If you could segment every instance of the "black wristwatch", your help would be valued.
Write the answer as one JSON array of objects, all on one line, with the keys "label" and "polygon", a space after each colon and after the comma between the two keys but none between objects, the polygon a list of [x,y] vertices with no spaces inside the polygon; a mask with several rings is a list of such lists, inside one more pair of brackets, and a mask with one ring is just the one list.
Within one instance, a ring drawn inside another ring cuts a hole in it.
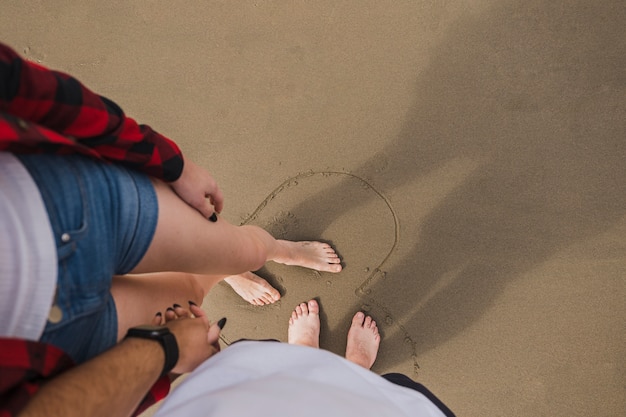
[{"label": "black wristwatch", "polygon": [[177,363],[179,358],[179,352],[177,342],[175,336],[171,333],[167,327],[161,326],[144,325],[135,327],[129,329],[125,338],[134,337],[158,341],[161,345],[165,354],[165,362],[161,376],[165,375],[171,371]]}]

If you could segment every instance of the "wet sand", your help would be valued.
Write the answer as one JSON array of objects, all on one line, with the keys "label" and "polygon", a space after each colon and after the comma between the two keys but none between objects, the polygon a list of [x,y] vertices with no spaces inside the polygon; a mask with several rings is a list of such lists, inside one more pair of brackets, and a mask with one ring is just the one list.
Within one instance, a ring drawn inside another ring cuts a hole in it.
[{"label": "wet sand", "polygon": [[223,2],[57,1],[53,3],[3,1],[0,25],[2,40],[35,61],[72,73],[95,90],[117,101],[131,116],[178,141],[186,155],[212,172],[226,195],[225,218],[234,223],[260,225],[280,238],[330,241],[343,258],[345,269],[336,275],[270,263],[258,273],[280,288],[282,299],[272,306],[252,307],[225,285],[218,285],[203,303],[211,318],[229,317],[223,336],[224,346],[240,338],[287,338],[287,319],[297,303],[317,297],[322,311],[321,345],[342,355],[350,319],[359,308],[376,318],[383,337],[374,372],[403,372],[426,385],[460,416],[614,416],[626,413],[625,379],[626,173],[626,13],[621,1],[545,1],[397,2]]}]

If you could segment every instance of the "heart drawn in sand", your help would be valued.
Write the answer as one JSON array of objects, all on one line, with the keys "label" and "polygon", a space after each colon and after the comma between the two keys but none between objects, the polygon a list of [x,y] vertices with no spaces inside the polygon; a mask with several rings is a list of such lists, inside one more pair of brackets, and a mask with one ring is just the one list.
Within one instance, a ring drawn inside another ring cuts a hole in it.
[{"label": "heart drawn in sand", "polygon": [[394,319],[389,309],[378,300],[370,288],[373,283],[386,279],[385,265],[397,247],[399,236],[398,219],[388,199],[365,180],[350,173],[325,171],[303,173],[288,179],[274,189],[242,223],[260,226],[277,238],[291,240],[317,240],[330,243],[341,257],[344,268],[339,274],[323,273],[303,268],[286,266],[270,262],[257,273],[281,292],[281,300],[265,307],[253,306],[240,298],[224,283],[213,288],[204,303],[209,315],[227,316],[230,311],[238,320],[229,320],[229,326],[222,334],[222,341],[227,344],[239,339],[275,339],[286,341],[288,320],[295,305],[315,297],[321,305],[321,346],[340,355],[345,351],[345,336],[353,315],[359,309],[374,317],[383,336],[385,332],[403,332],[415,366],[415,349],[411,337],[403,326]]}]

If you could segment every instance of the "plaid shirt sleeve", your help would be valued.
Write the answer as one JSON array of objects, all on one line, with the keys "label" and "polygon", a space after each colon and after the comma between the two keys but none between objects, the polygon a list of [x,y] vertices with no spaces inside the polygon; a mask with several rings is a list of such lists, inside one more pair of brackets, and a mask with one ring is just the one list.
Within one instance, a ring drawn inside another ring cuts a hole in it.
[{"label": "plaid shirt sleeve", "polygon": [[180,150],[174,142],[156,132],[146,125],[140,125],[131,118],[127,117],[119,106],[107,98],[95,94],[74,78],[61,72],[50,70],[34,63],[23,59],[12,49],[0,43],[0,150],[15,152],[81,153],[119,163],[166,181],[174,181],[181,175],[183,167],[183,158]]},{"label": "plaid shirt sleeve", "polygon": [[[33,342],[16,339],[0,338],[0,417],[10,417],[17,416],[42,385],[74,366],[73,362],[65,353],[53,346],[38,342]],[[133,415],[136,416],[163,398],[169,393],[170,385],[168,376],[164,376],[155,383]],[[116,401],[112,397],[111,401]]]}]

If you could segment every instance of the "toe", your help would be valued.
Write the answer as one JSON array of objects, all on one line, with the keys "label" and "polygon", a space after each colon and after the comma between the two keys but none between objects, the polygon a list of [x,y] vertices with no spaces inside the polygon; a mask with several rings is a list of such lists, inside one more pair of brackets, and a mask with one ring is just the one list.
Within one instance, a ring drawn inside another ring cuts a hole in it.
[{"label": "toe", "polygon": [[362,326],[364,318],[364,313],[360,312],[357,312],[353,318],[352,323],[353,326]]},{"label": "toe", "polygon": [[308,312],[308,307],[307,303],[301,303],[300,306],[303,315],[308,315],[309,311]]},{"label": "toe", "polygon": [[310,313],[314,314],[318,314],[319,312],[319,306],[316,300],[313,299],[308,302],[308,308]]},{"label": "toe", "polygon": [[268,297],[273,302],[278,301],[281,297],[279,291],[273,288],[271,289],[273,290],[268,293]]}]

